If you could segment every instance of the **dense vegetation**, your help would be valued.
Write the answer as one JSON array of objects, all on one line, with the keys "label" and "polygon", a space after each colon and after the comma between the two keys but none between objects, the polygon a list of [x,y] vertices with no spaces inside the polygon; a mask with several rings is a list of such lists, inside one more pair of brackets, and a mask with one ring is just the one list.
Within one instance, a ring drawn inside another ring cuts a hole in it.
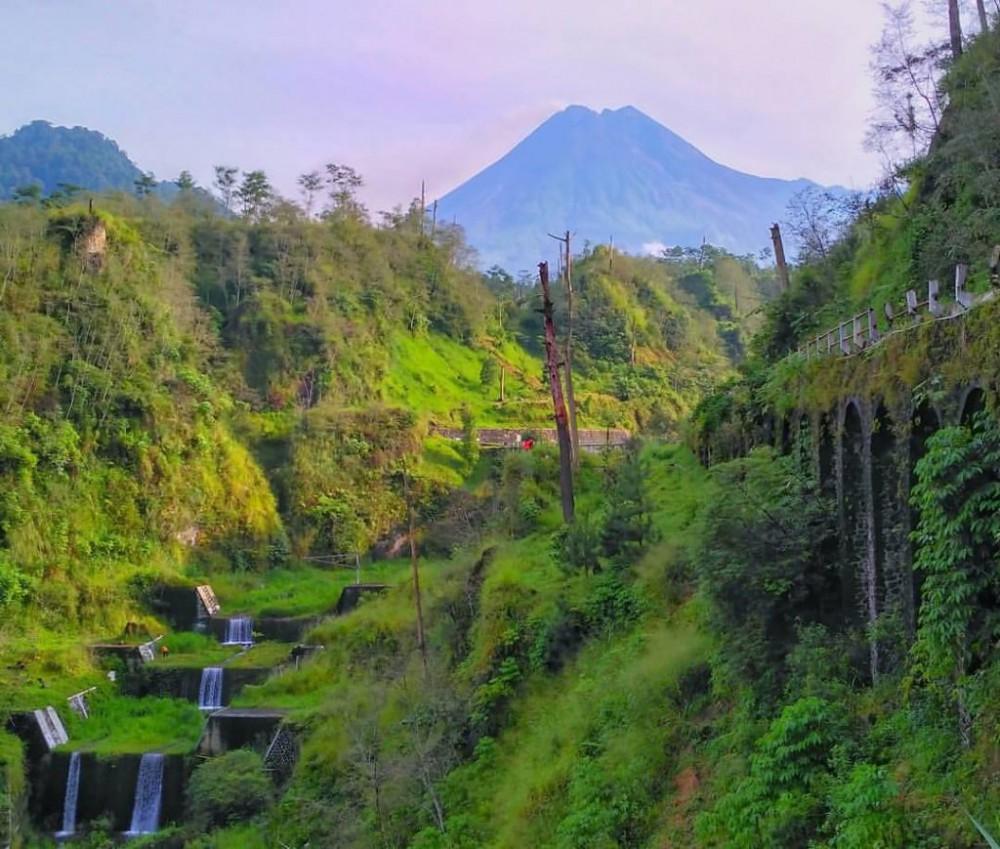
[{"label": "dense vegetation", "polygon": [[[535,287],[473,270],[457,230],[422,233],[416,209],[388,215],[375,227],[350,192],[337,191],[319,219],[267,193],[230,216],[190,186],[167,206],[151,195],[103,195],[89,209],[61,192],[20,192],[18,202],[0,206],[0,403],[5,411],[0,448],[0,711],[21,710],[52,702],[103,679],[86,646],[124,632],[155,635],[168,630],[152,607],[158,583],[209,580],[238,609],[270,615],[314,614],[330,609],[350,575],[306,568],[302,557],[352,560],[382,541],[392,546],[405,528],[408,486],[429,550],[445,553],[483,538],[488,515],[508,510],[521,530],[533,528],[546,504],[545,483],[530,477],[506,489],[506,500],[476,488],[485,472],[474,442],[475,426],[502,425],[524,431],[548,424],[550,404],[540,362]],[[740,267],[740,284],[758,293],[762,274],[722,254],[701,261],[704,291],[692,291],[685,266],[616,256],[614,268],[597,252],[578,261],[578,292],[584,307],[608,319],[577,328],[579,425],[672,433],[701,392],[731,371],[743,332],[724,299],[711,293],[713,263]],[[188,750],[201,723],[195,713],[169,699],[129,700],[105,680],[92,698],[102,720],[70,725],[76,743],[97,753]],[[231,655],[199,640],[169,635],[170,664],[208,665]],[[19,790],[18,747],[4,735],[5,790]],[[473,437],[459,444],[432,433],[435,425],[462,427]],[[399,580],[398,569],[364,566],[367,575]]]},{"label": "dense vegetation", "polygon": [[[919,610],[909,634],[892,609],[872,623],[859,614],[857,566],[842,536],[845,511],[791,429],[782,450],[754,443],[753,430],[768,412],[824,411],[848,389],[891,401],[905,389],[933,402],[946,384],[998,367],[995,303],[942,330],[934,322],[864,358],[806,362],[787,353],[803,335],[864,305],[898,299],[923,276],[968,259],[975,287],[989,286],[984,256],[997,203],[978,155],[997,140],[987,132],[1000,36],[977,38],[943,81],[950,103],[933,148],[907,164],[905,190],[858,206],[837,233],[806,241],[790,290],[747,321],[774,283],[750,262],[709,248],[670,251],[659,260],[629,258],[597,246],[576,260],[575,360],[582,426],[623,424],[643,435],[623,450],[583,456],[576,476],[577,518],[562,524],[556,450],[479,452],[475,425],[543,426],[550,419],[539,357],[537,292],[499,269],[475,273],[455,230],[428,232],[418,208],[392,213],[374,227],[352,193],[353,172],[330,165],[331,199],[318,218],[270,196],[261,171],[223,179],[225,216],[188,189],[169,207],[151,198],[103,197],[95,214],[58,202],[0,206],[0,402],[7,412],[0,434],[0,710],[38,706],[92,681],[96,671],[81,644],[136,621],[157,629],[150,588],[158,580],[210,580],[222,597],[257,615],[323,614],[349,577],[301,563],[303,557],[348,557],[403,538],[411,503],[420,532],[421,618],[406,564],[364,565],[364,573],[393,585],[347,615],[322,619],[307,637],[325,650],[241,694],[235,704],[285,709],[302,747],[293,775],[278,787],[263,777],[258,755],[241,750],[197,766],[187,786],[189,816],[149,842],[192,847],[326,846],[443,849],[482,847],[731,847],[789,849],[974,849],[1000,832],[1000,659],[996,649],[1000,620],[1000,425],[991,409],[927,436],[908,493]],[[97,752],[188,749],[199,726],[192,707],[167,698],[129,699],[105,682],[92,699],[97,719],[72,723],[77,743]],[[162,667],[242,661],[205,636],[175,633]],[[693,408],[689,440],[701,449],[721,435],[738,448],[707,469],[676,436]],[[8,797],[21,793],[20,743],[0,734]],[[698,403],[747,347],[751,355],[736,379]],[[462,442],[433,434],[433,424],[464,428]],[[108,235],[100,257],[88,248],[97,229]],[[83,840],[102,847],[111,839],[96,827]],[[260,647],[273,666],[288,646]],[[556,320],[565,327],[567,303],[560,293]],[[875,675],[871,647],[884,652]]]},{"label": "dense vegetation", "polygon": [[45,121],[33,121],[8,136],[0,137],[0,200],[7,200],[13,197],[36,198],[48,197],[65,198],[84,188],[93,191],[123,190],[131,192],[136,184],[169,196],[176,192],[176,186],[167,183],[156,184],[151,175],[144,174],[113,141],[94,131],[81,127],[70,128],[54,126]]}]

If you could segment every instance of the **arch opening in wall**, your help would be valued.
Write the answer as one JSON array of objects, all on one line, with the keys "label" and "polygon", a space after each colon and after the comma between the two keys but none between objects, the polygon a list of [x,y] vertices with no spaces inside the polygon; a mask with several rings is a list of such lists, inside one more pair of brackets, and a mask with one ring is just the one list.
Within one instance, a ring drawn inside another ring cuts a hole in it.
[{"label": "arch opening in wall", "polygon": [[792,449],[792,431],[789,417],[783,417],[780,422],[780,428],[778,449],[782,455],[788,455]]},{"label": "arch opening in wall", "polygon": [[914,619],[913,585],[909,541],[909,517],[906,457],[899,450],[896,424],[886,406],[879,404],[873,417],[871,438],[874,550],[873,574],[877,593],[875,604],[881,622],[883,667],[887,669],[901,662],[905,655]]},{"label": "arch opening in wall", "polygon": [[852,626],[864,627],[865,622],[863,612],[864,586],[862,579],[862,565],[866,551],[865,443],[861,411],[855,401],[849,401],[844,411],[841,432],[841,475],[840,510],[842,527],[841,544],[842,606],[845,619]]},{"label": "arch opening in wall", "polygon": [[825,413],[818,418],[818,463],[819,485],[821,493],[832,498],[836,491],[836,461],[835,438],[832,417]]},{"label": "arch opening in wall", "polygon": [[794,447],[801,471],[805,473],[813,472],[813,445],[812,422],[807,414],[802,413],[795,419],[794,442]]},{"label": "arch opening in wall", "polygon": [[[920,460],[926,455],[928,439],[941,428],[941,418],[937,410],[925,401],[915,407],[911,418],[909,446],[909,492],[917,484],[916,467]],[[913,571],[914,619],[910,627],[915,629],[920,607],[923,581],[923,574],[917,571]],[[911,529],[916,528],[919,521],[919,511],[913,503],[913,499],[909,497],[909,522]]]},{"label": "arch opening in wall", "polygon": [[975,386],[970,389],[966,393],[962,403],[959,421],[961,425],[967,427],[971,426],[976,416],[980,413],[985,411],[987,407],[986,402],[986,395],[983,389],[979,386]]}]

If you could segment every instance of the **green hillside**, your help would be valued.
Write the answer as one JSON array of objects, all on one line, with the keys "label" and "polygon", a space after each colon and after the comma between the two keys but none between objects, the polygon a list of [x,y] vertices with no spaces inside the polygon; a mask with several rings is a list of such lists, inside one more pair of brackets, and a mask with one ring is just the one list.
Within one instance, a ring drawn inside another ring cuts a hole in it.
[{"label": "green hillside", "polygon": [[[852,356],[806,357],[793,352],[812,333],[968,261],[973,292],[987,292],[996,198],[981,157],[996,153],[993,100],[1000,37],[991,32],[974,40],[942,80],[950,105],[929,152],[907,164],[905,186],[868,202],[802,254],[788,291],[778,294],[772,272],[707,245],[640,259],[594,245],[574,257],[573,365],[580,427],[629,429],[630,444],[578,458],[573,521],[563,521],[558,449],[497,450],[479,446],[476,428],[543,429],[553,420],[541,357],[540,295],[533,280],[475,271],[459,231],[426,223],[416,206],[370,221],[343,170],[333,170],[330,204],[315,218],[269,192],[264,174],[244,174],[237,214],[223,214],[189,187],[168,205],[152,197],[96,196],[92,208],[59,196],[0,205],[0,717],[53,705],[70,733],[46,755],[7,730],[0,732],[0,827],[17,847],[53,847],[73,752],[81,753],[92,800],[95,775],[120,776],[153,751],[175,757],[160,830],[130,845],[174,849],[245,847],[648,849],[981,849],[1000,836],[1000,520],[997,299],[985,299],[965,314],[931,315]],[[110,847],[129,822],[88,807],[70,846]],[[212,585],[230,621],[171,625],[202,583]],[[227,749],[224,721],[274,723]],[[151,660],[126,662],[112,651],[159,637]],[[555,320],[562,334],[570,324],[568,294],[555,279]],[[222,669],[231,690],[210,703],[205,669]],[[70,712],[65,698],[89,687],[90,718]]]},{"label": "green hillside", "polygon": [[[365,580],[405,583],[406,567],[366,563],[368,550],[406,528],[405,473],[429,550],[446,553],[476,543],[489,529],[455,523],[458,515],[485,517],[496,507],[496,460],[430,433],[431,426],[536,428],[550,426],[551,408],[539,353],[536,290],[511,294],[463,264],[460,235],[441,229],[434,240],[420,235],[413,212],[372,226],[362,214],[341,210],[314,221],[288,203],[276,202],[267,215],[230,218],[189,190],[168,206],[152,197],[96,196],[89,210],[58,195],[0,206],[0,406],[0,704],[0,713],[38,708],[93,685],[96,723],[68,723],[72,737],[86,750],[108,755],[147,750],[189,752],[201,718],[169,698],[132,701],[107,682],[89,644],[167,634],[164,669],[231,662],[230,653],[172,631],[154,602],[158,586],[212,582],[229,609],[261,616],[311,616],[329,611],[354,572],[306,565],[306,559],[350,563],[360,554]],[[706,387],[732,373],[738,330],[730,317],[704,307],[680,289],[680,272],[654,260],[619,259],[619,269],[605,271],[598,253],[581,259],[578,281],[584,310],[622,308],[631,322],[610,347],[598,326],[578,330],[580,425],[672,432]],[[508,508],[528,519],[545,508],[549,484],[526,484],[524,503]],[[13,738],[4,737],[6,791],[23,789]],[[250,654],[252,666],[282,663],[289,648],[265,643]],[[505,372],[504,399],[499,400],[499,369]]]}]

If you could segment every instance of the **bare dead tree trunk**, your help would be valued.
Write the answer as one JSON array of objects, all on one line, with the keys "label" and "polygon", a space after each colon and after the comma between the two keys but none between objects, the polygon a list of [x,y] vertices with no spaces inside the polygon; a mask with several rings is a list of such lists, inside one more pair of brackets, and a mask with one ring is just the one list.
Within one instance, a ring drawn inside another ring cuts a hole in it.
[{"label": "bare dead tree trunk", "polygon": [[959,59],[963,51],[961,23],[959,4],[959,0],[948,0],[949,26],[950,42],[953,59]]},{"label": "bare dead tree trunk", "polygon": [[568,403],[574,468],[578,468],[580,461],[580,450],[576,411],[572,364],[573,329],[574,319],[574,294],[572,278],[572,270],[571,235],[568,229],[565,235],[566,252],[565,269],[565,281],[567,296],[568,317],[567,324],[566,355],[567,399]]},{"label": "bare dead tree trunk", "polygon": [[408,471],[404,462],[403,471],[404,497],[407,503],[409,531],[409,544],[417,624],[417,641],[420,652],[425,678],[428,674],[428,663],[419,575],[418,559],[415,535],[416,531],[415,514],[410,489]]},{"label": "bare dead tree trunk", "polygon": [[[560,256],[567,299],[568,317],[564,359],[566,378],[566,399],[568,408],[573,465],[574,470],[579,467],[579,440],[577,424],[574,386],[573,381],[572,358],[574,307],[572,275],[571,233],[567,230],[564,236],[548,235],[561,243]],[[565,249],[565,257],[561,254]]]},{"label": "bare dead tree trunk", "polygon": [[983,33],[987,32],[989,28],[989,22],[985,4],[985,0],[976,0],[977,9],[980,25],[980,31]]},{"label": "bare dead tree trunk", "polygon": [[783,246],[783,243],[779,225],[776,223],[771,226],[771,233],[779,281],[781,285],[782,291],[788,291],[790,284],[789,273]]},{"label": "bare dead tree trunk", "polygon": [[553,316],[553,304],[550,296],[548,270],[548,262],[541,262],[538,267],[543,296],[543,316],[545,335],[546,360],[558,439],[560,463],[560,478],[563,516],[566,523],[572,522],[574,515],[573,473],[572,466],[572,449],[566,405],[563,398],[558,358],[559,349],[556,338]]}]

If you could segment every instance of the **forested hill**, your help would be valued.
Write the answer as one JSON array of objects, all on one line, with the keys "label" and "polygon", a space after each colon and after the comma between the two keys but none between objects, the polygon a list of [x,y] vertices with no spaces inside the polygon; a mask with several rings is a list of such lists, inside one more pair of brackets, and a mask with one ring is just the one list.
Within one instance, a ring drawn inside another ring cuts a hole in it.
[{"label": "forested hill", "polygon": [[48,121],[36,120],[0,138],[0,200],[9,199],[19,190],[29,192],[35,187],[39,197],[79,189],[100,192],[110,190],[132,191],[137,182],[168,197],[177,190],[174,184],[158,184],[144,173],[114,141],[95,131],[79,126],[71,128],[51,125]]},{"label": "forested hill", "polygon": [[[392,215],[374,227],[354,199],[343,196],[320,221],[277,199],[242,216],[222,216],[195,191],[182,191],[171,205],[152,197],[95,196],[93,212],[58,195],[0,206],[0,300],[0,401],[6,414],[0,429],[0,599],[6,624],[75,622],[87,634],[119,620],[131,577],[144,570],[176,572],[219,564],[247,570],[313,554],[364,552],[398,528],[406,519],[397,471],[404,461],[419,484],[421,516],[433,514],[461,484],[477,452],[432,435],[431,426],[536,428],[551,426],[551,402],[542,375],[536,289],[497,271],[485,278],[465,265],[460,233],[440,227],[433,238],[420,232],[417,210]],[[772,282],[755,265],[705,248],[665,263],[597,252],[578,259],[577,388],[580,426],[671,434],[707,388],[730,373],[745,344],[745,323],[734,306],[766,295]],[[178,540],[197,541],[189,552]]]},{"label": "forested hill", "polygon": [[[154,603],[156,586],[207,581],[218,587],[231,610],[246,610],[262,592],[270,610],[328,611],[346,578],[306,566],[310,558],[334,563],[398,545],[412,503],[425,553],[442,557],[477,542],[497,510],[516,526],[532,527],[549,507],[550,483],[529,480],[503,498],[492,488],[501,472],[498,453],[480,456],[476,428],[501,425],[523,433],[552,426],[551,398],[543,376],[537,287],[495,268],[486,276],[471,268],[459,229],[422,230],[418,207],[385,215],[376,227],[351,192],[336,184],[319,218],[272,194],[261,172],[251,172],[233,190],[242,214],[222,213],[195,188],[182,189],[170,204],[148,194],[25,193],[0,207],[0,628],[0,716],[100,683],[105,711],[149,710],[164,721],[156,736],[123,722],[106,741],[85,743],[115,754],[188,733],[167,698],[142,707],[108,684],[88,644],[118,638],[124,627],[163,634],[169,628]],[[773,277],[749,261],[706,246],[661,260],[639,259],[601,248],[577,256],[575,358],[580,428],[623,427],[633,433],[677,434],[681,421],[710,387],[732,374],[753,325],[752,306],[773,292]],[[14,804],[25,768],[13,739],[0,733],[0,805]],[[180,661],[204,644],[169,635]],[[463,429],[461,443],[434,434],[434,425]],[[557,321],[565,327],[565,300],[558,294]],[[393,579],[401,577],[392,567],[367,566]],[[538,463],[551,463],[551,452],[540,446]]]}]

